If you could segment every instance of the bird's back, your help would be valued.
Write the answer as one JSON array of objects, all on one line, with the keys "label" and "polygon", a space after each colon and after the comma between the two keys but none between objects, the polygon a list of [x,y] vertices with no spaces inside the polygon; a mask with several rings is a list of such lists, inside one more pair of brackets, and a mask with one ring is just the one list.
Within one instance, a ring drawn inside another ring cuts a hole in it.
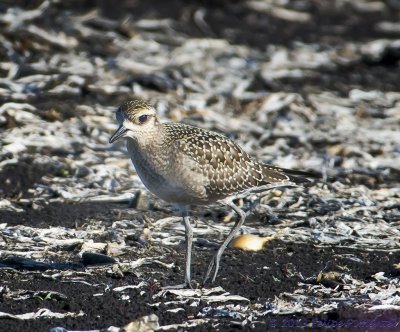
[{"label": "bird's back", "polygon": [[232,195],[236,193],[245,191],[257,187],[274,183],[303,182],[300,178],[285,174],[286,170],[258,162],[258,161],[248,155],[241,147],[225,136],[206,130],[196,127],[175,123],[163,123],[163,128],[169,141],[167,144],[172,145],[176,149],[175,154],[181,155],[193,161],[191,169],[186,172],[192,172],[188,179],[193,179],[198,174],[202,184],[203,194],[205,193],[207,202],[219,200]]}]

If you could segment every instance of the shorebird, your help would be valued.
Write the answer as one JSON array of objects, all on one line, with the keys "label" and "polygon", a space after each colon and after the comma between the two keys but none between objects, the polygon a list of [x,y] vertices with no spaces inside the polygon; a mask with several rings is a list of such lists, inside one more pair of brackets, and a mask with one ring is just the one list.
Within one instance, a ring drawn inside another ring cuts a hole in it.
[{"label": "shorebird", "polygon": [[184,284],[173,287],[191,288],[191,256],[193,233],[189,218],[188,209],[189,205],[207,205],[217,202],[227,205],[233,209],[239,217],[231,231],[214,256],[209,265],[203,281],[203,286],[209,278],[213,270],[212,284],[215,280],[219,269],[221,256],[228,245],[245,221],[246,215],[244,211],[234,203],[234,199],[240,194],[245,194],[251,191],[280,186],[295,186],[300,183],[309,182],[305,177],[311,175],[305,172],[286,169],[262,163],[251,157],[238,145],[228,138],[220,134],[200,128],[180,123],[160,123],[155,108],[147,102],[140,99],[136,99],[124,102],[116,111],[116,117],[119,127],[110,139],[110,144],[123,137],[127,137],[127,150],[138,175],[143,183],[151,192],[165,201],[178,206],[185,226],[186,253],[185,274]]}]

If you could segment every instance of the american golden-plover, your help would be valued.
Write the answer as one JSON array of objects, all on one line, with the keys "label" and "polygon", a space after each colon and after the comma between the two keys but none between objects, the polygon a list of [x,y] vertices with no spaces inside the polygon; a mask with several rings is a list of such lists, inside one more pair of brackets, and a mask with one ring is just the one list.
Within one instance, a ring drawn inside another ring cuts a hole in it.
[{"label": "american golden-plover", "polygon": [[155,108],[145,101],[138,99],[134,99],[126,102],[119,107],[116,113],[116,118],[119,124],[119,128],[110,139],[110,144],[122,137],[127,137],[127,149],[138,175],[146,187],[158,197],[179,207],[185,228],[186,250],[185,281],[180,287],[191,287],[191,254],[193,233],[188,214],[188,205],[207,205],[216,202],[220,202],[229,206],[237,213],[239,217],[226,239],[219,248],[210,263],[204,278],[203,284],[207,281],[214,268],[213,283],[217,275],[221,256],[231,240],[239,230],[244,222],[246,214],[232,201],[240,194],[259,189],[281,186],[289,186],[308,181],[304,176],[309,176],[308,173],[280,168],[259,162],[251,157],[238,145],[223,135],[196,127],[178,123],[160,123]]}]

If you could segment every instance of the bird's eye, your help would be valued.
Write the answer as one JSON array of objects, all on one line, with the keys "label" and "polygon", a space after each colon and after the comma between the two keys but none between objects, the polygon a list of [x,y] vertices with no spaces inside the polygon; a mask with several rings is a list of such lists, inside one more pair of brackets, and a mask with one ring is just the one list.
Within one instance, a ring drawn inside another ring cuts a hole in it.
[{"label": "bird's eye", "polygon": [[141,115],[138,119],[140,124],[146,123],[145,122],[148,120],[149,116],[145,114],[144,114],[145,115]]}]

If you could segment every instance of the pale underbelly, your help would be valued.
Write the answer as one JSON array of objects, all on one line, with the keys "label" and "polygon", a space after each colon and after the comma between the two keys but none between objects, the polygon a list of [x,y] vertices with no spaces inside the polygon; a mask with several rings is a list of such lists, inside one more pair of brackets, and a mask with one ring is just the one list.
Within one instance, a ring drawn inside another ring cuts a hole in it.
[{"label": "pale underbelly", "polygon": [[201,205],[210,203],[210,198],[205,194],[205,190],[201,181],[194,182],[187,178],[173,177],[173,181],[169,176],[163,176],[153,171],[150,171],[147,165],[143,165],[133,162],[137,173],[146,188],[155,195],[167,202],[180,205]]}]

